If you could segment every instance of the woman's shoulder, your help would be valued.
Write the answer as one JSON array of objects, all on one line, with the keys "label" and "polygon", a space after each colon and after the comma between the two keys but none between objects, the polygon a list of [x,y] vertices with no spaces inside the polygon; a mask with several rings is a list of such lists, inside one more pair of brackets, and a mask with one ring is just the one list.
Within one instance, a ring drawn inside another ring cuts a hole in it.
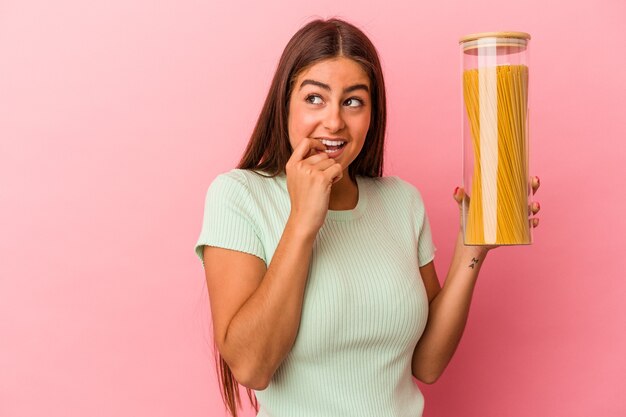
[{"label": "woman's shoulder", "polygon": [[247,169],[234,168],[228,171],[222,172],[215,176],[210,186],[219,189],[237,189],[240,193],[244,193],[250,195],[260,193],[270,193],[278,192],[283,186],[284,180],[283,175],[271,176],[266,172]]},{"label": "woman's shoulder", "polygon": [[214,178],[212,182],[215,183],[223,182],[226,183],[236,182],[245,184],[246,180],[243,170],[237,169],[231,169],[231,170],[218,173]]},{"label": "woman's shoulder", "polygon": [[248,182],[241,170],[232,169],[232,170],[221,172],[214,176],[210,182],[208,188],[208,194],[214,196],[219,196],[245,193],[248,188]]},{"label": "woman's shoulder", "polygon": [[[235,181],[244,184],[250,184],[256,182],[264,181],[262,180],[273,179],[270,175],[262,171],[258,171],[247,169],[234,168],[227,171],[222,172],[216,175],[213,181],[220,181],[231,182]],[[274,179],[280,178],[277,175]]]}]

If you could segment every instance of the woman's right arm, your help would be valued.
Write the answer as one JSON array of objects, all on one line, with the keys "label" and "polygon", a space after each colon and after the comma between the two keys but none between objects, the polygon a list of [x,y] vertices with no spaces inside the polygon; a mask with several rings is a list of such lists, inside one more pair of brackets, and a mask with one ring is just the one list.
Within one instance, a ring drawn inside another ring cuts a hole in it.
[{"label": "woman's right arm", "polygon": [[302,160],[314,148],[323,150],[324,146],[317,141],[306,139],[294,151],[287,166],[288,185],[291,199],[291,212],[278,245],[267,269],[264,262],[256,256],[238,251],[209,246],[205,246],[203,255],[215,337],[219,352],[230,368],[238,382],[247,387],[257,390],[265,389],[273,375],[293,346],[298,330],[313,244],[326,215],[330,190],[333,182],[341,178],[341,166],[322,152]]},{"label": "woman's right arm", "polygon": [[247,387],[258,390],[264,389],[279,365],[290,350],[295,340],[300,320],[301,309],[314,237],[298,231],[297,223],[289,219],[268,269],[259,257],[241,252],[208,246],[204,247],[205,272],[209,291],[215,338],[221,355],[228,364],[238,382]]}]

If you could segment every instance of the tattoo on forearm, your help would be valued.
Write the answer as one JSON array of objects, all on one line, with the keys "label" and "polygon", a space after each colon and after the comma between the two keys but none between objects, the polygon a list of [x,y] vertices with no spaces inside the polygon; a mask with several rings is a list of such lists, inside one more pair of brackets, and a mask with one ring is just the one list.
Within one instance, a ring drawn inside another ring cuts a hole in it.
[{"label": "tattoo on forearm", "polygon": [[475,265],[477,265],[479,261],[478,259],[474,258],[472,258],[472,263],[468,266],[473,269],[474,269]]}]

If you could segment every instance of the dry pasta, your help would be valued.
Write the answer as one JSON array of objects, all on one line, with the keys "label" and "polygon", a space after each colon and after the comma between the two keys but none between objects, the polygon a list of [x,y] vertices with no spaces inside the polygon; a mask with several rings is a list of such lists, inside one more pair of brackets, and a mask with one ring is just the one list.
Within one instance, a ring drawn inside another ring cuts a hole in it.
[{"label": "dry pasta", "polygon": [[530,235],[528,201],[527,130],[528,67],[524,65],[500,65],[464,71],[463,76],[464,101],[470,127],[474,157],[474,167],[470,193],[470,202],[466,221],[465,244],[530,244]]}]

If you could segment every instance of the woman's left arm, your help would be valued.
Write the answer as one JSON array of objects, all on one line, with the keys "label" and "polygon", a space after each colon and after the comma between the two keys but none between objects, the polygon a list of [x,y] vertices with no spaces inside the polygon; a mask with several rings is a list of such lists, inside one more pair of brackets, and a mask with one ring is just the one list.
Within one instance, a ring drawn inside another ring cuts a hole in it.
[{"label": "woman's left arm", "polygon": [[464,246],[462,232],[459,232],[452,262],[443,287],[440,288],[433,261],[420,268],[420,272],[429,292],[429,314],[426,327],[414,351],[412,359],[412,374],[422,382],[430,384],[435,382],[442,373],[452,357],[458,345],[465,327],[474,288],[480,269],[489,250],[479,246]]},{"label": "woman's left arm", "polygon": [[[428,296],[429,304],[429,314],[426,327],[414,351],[412,359],[412,374],[422,382],[430,384],[435,382],[443,372],[451,359],[459,343],[466,324],[474,288],[482,265],[489,251],[498,246],[466,246],[463,242],[462,230],[458,232],[453,256],[449,270],[442,289],[440,286],[433,261],[420,268],[420,273],[424,282]],[[539,187],[539,179],[535,176],[532,181],[533,195]],[[530,209],[534,215],[541,209],[538,203],[533,203]],[[459,204],[463,198],[463,189],[455,193],[455,198]],[[538,226],[538,217],[530,220],[532,227]]]}]

